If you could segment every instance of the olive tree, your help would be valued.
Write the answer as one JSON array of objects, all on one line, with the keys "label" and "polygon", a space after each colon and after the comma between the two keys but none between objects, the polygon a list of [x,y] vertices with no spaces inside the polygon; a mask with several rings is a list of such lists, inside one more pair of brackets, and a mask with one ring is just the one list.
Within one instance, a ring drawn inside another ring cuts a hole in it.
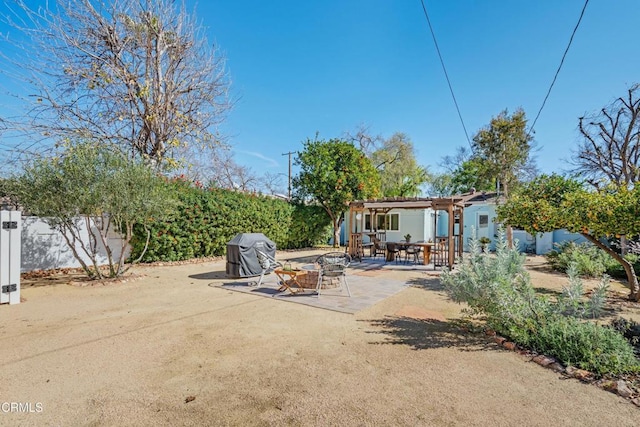
[{"label": "olive tree", "polygon": [[420,193],[420,187],[427,182],[428,177],[428,173],[426,168],[418,164],[415,155],[413,143],[405,133],[396,133],[389,138],[381,142],[380,146],[371,153],[370,158],[375,167],[379,170],[381,179],[381,188],[382,194],[386,197],[417,197]]},{"label": "olive tree", "polygon": [[[144,226],[148,221],[169,218],[176,204],[169,187],[163,178],[142,162],[128,158],[121,153],[100,145],[89,143],[82,143],[70,147],[58,157],[36,159],[26,166],[23,173],[9,181],[8,192],[26,212],[42,217],[54,230],[60,232],[75,257],[90,278],[117,277],[126,272],[131,264],[139,261],[144,254],[126,265],[127,248],[133,236],[133,227],[138,224]],[[102,250],[106,255],[108,273],[100,269],[100,258]],[[115,231],[121,235],[122,239],[109,239],[110,234]],[[145,251],[149,240],[148,231]]]}]

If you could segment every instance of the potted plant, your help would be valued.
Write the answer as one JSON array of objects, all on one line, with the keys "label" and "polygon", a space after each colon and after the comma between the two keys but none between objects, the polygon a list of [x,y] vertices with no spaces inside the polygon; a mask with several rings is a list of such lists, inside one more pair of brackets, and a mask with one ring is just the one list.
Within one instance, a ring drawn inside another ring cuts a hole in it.
[{"label": "potted plant", "polygon": [[410,242],[411,236],[410,234],[406,234],[404,237],[404,238],[406,242]]},{"label": "potted plant", "polygon": [[478,243],[480,244],[483,251],[486,251],[488,246],[491,242],[491,241],[488,237],[484,236],[478,239]]}]

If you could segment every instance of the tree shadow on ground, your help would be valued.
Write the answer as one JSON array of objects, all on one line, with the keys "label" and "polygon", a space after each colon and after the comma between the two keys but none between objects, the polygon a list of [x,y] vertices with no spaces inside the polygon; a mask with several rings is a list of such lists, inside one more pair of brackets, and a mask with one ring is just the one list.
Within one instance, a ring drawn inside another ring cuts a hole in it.
[{"label": "tree shadow on ground", "polygon": [[407,283],[414,287],[432,291],[444,291],[444,286],[440,281],[439,277],[423,277],[419,278],[412,278],[407,281]]},{"label": "tree shadow on ground", "polygon": [[420,319],[408,317],[387,316],[382,319],[365,320],[378,329],[366,332],[374,334],[383,333],[386,337],[379,341],[373,341],[369,344],[386,345],[405,345],[417,350],[458,347],[463,351],[482,351],[496,348],[495,344],[491,343],[486,336],[468,330],[462,324],[455,321],[443,321],[435,319]]}]

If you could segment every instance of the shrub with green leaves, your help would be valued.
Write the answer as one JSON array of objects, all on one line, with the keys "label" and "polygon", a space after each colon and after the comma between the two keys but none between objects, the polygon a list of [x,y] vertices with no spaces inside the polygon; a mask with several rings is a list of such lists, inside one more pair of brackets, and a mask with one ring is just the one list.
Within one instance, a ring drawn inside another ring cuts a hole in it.
[{"label": "shrub with green leaves", "polygon": [[601,312],[607,287],[606,280],[594,291],[588,300],[584,300],[582,283],[576,273],[577,268],[574,263],[570,268],[571,275],[569,284],[556,302],[535,293],[528,274],[524,267],[525,256],[507,247],[503,230],[499,230],[497,239],[495,257],[482,252],[479,242],[472,239],[470,243],[470,254],[455,272],[445,271],[441,278],[447,292],[454,301],[467,304],[468,308],[464,310],[470,316],[485,320],[488,327],[521,345],[557,358],[564,364],[577,366],[600,374],[630,372],[640,369],[640,361],[634,357],[632,349],[620,334],[610,329],[581,319],[596,316]]},{"label": "shrub with green leaves", "polygon": [[[177,215],[169,221],[154,221],[149,226],[151,236],[147,251],[142,259],[145,262],[162,261],[173,261],[212,256],[220,256],[226,254],[226,243],[239,233],[262,233],[275,242],[278,248],[282,249],[308,247],[321,243],[327,243],[330,232],[330,220],[322,208],[317,206],[292,205],[283,200],[270,197],[215,188],[201,188],[181,178],[170,181],[176,197],[180,202]],[[142,228],[136,228],[132,246],[132,256],[137,257],[143,250],[146,234]]]},{"label": "shrub with green leaves", "polygon": [[640,361],[635,357],[633,349],[621,334],[614,330],[594,323],[582,321],[573,317],[553,316],[539,324],[535,334],[531,335],[529,347],[536,351],[556,358],[566,365],[574,366],[600,374],[619,374],[631,372],[640,372]]},{"label": "shrub with green leaves", "polygon": [[619,317],[612,320],[610,326],[624,336],[633,348],[637,356],[640,356],[640,323],[635,321]]},{"label": "shrub with green leaves", "polygon": [[545,255],[550,265],[554,270],[566,272],[571,264],[575,264],[578,275],[590,277],[600,277],[606,270],[606,265],[611,257],[603,251],[589,243],[583,243],[577,244],[572,241],[568,241],[559,244],[555,244],[555,249]]}]

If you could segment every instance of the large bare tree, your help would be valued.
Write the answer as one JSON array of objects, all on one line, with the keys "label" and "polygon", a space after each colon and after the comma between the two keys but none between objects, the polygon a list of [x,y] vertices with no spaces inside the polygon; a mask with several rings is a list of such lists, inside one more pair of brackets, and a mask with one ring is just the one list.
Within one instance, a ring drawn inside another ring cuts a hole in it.
[{"label": "large bare tree", "polygon": [[586,178],[588,182],[596,188],[611,183],[623,187],[630,188],[640,181],[640,99],[639,95],[640,85],[636,84],[629,88],[625,96],[618,98],[598,112],[584,117],[579,118],[579,129],[583,138],[571,162],[575,167],[574,171]]},{"label": "large bare tree", "polygon": [[213,187],[253,192],[261,190],[260,185],[260,180],[249,167],[240,164],[236,162],[231,151],[227,149],[219,149],[209,157],[208,165],[203,169],[203,174],[208,180],[209,185]]},{"label": "large bare tree", "polygon": [[1,17],[12,30],[1,35],[12,49],[3,49],[6,63],[5,71],[20,84],[21,93],[15,95],[29,104],[26,113],[9,120],[13,129],[23,132],[20,152],[31,146],[35,152],[50,147],[56,142],[83,139],[97,140],[120,147],[132,156],[145,158],[160,166],[170,165],[182,150],[215,145],[217,141],[216,125],[223,119],[230,105],[228,95],[229,82],[224,65],[224,58],[207,41],[202,28],[187,11],[183,2],[168,0],[69,0],[45,3],[47,7],[33,8],[28,1],[18,0],[7,4],[7,12]]}]

